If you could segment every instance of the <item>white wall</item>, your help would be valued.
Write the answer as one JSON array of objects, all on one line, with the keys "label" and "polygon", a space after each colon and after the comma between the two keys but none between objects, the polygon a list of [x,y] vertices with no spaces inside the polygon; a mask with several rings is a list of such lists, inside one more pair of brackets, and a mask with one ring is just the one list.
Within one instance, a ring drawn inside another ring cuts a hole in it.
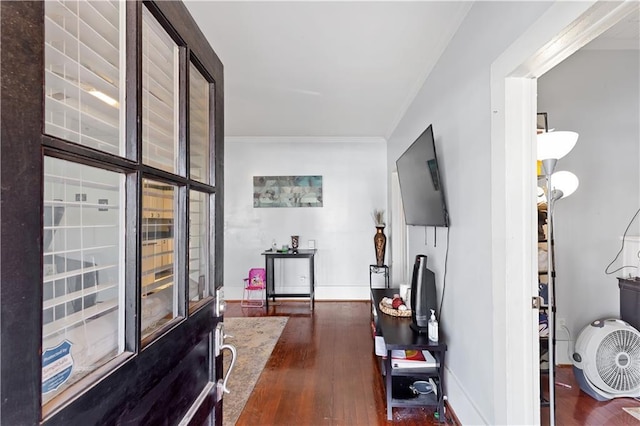
[{"label": "white wall", "polygon": [[[371,214],[374,208],[385,209],[387,193],[386,142],[379,138],[225,138],[225,240],[224,283],[226,300],[239,300],[242,295],[243,280],[250,268],[264,266],[264,259],[260,253],[271,246],[273,240],[280,246],[290,243],[290,235],[300,235],[300,248],[306,248],[309,240],[315,240],[318,251],[316,257],[316,298],[334,300],[369,299],[369,284],[368,265],[375,262],[373,239],[375,228]],[[274,176],[279,175],[323,175],[323,208],[253,208],[253,176]],[[308,268],[305,260],[276,262],[276,284],[279,292],[300,292],[308,287]]]},{"label": "white wall", "polygon": [[[556,286],[557,320],[565,319],[573,341],[567,346],[569,335],[565,329],[558,328],[558,362],[571,363],[568,356],[580,331],[593,320],[606,317],[619,317],[619,293],[617,275],[636,273],[635,266],[610,275],[603,272],[621,248],[621,238],[630,221],[640,206],[640,182],[639,165],[640,155],[639,56],[637,50],[592,50],[582,49],[538,79],[538,110],[547,112],[550,129],[576,131],[580,135],[576,147],[558,163],[557,170],[569,170],[579,177],[580,185],[576,193],[557,203],[555,208]],[[638,235],[639,221],[637,217],[630,230],[630,235]],[[624,265],[621,256],[609,269],[614,270]]]},{"label": "white wall", "polygon": [[[440,330],[448,345],[446,385],[449,400],[463,424],[497,424],[504,409],[504,395],[497,395],[496,384],[500,359],[506,355],[494,352],[494,327],[492,311],[504,310],[504,306],[494,305],[491,265],[491,206],[490,201],[491,163],[491,100],[490,65],[521,36],[543,12],[552,6],[553,2],[476,2],[438,63],[389,139],[386,159],[389,177],[395,166],[395,160],[430,123],[434,125],[439,161],[451,219],[447,284]],[[259,252],[269,246],[274,235],[279,243],[295,232],[300,234],[303,242],[310,238],[299,216],[311,216],[313,222],[325,222],[324,216],[334,219],[335,213],[273,212],[255,212],[249,199],[251,177],[255,174],[325,174],[325,168],[334,172],[337,148],[324,148],[321,143],[312,143],[299,151],[286,140],[264,146],[260,140],[229,140],[226,145],[226,229],[225,278],[228,299],[232,299],[234,285],[239,292],[241,278],[249,267],[262,264]],[[340,226],[361,229],[359,237],[350,239],[361,243],[364,255],[338,247],[328,253],[321,252],[326,246],[325,236],[316,236],[317,229],[308,232],[318,240],[319,257],[335,253],[342,255],[326,261],[318,280],[324,291],[340,288],[344,292],[368,292],[368,288],[346,282],[367,282],[367,265],[373,260],[371,210],[388,202],[389,198],[378,199],[379,192],[368,189],[368,195],[377,198],[353,216],[355,221]],[[429,265],[435,272],[442,295],[447,230],[438,228],[434,246],[433,228],[409,227],[409,258],[423,252],[429,256]],[[334,279],[331,268],[343,268],[345,258],[358,265],[352,276],[362,274],[358,278],[346,280]],[[284,151],[292,159],[312,159],[312,165],[303,169],[291,161],[281,160]],[[521,353],[509,353],[510,358],[522,359]],[[348,144],[346,150],[352,153],[359,150]],[[353,207],[345,202],[342,208],[348,211]],[[317,157],[321,157],[322,167],[317,166]],[[515,286],[529,283],[508,283]],[[360,256],[355,263],[352,256]],[[388,187],[384,181],[378,185]],[[240,192],[247,192],[245,199]]]},{"label": "white wall", "polygon": [[[433,124],[442,177],[451,221],[445,297],[440,325],[448,346],[447,360],[448,370],[446,381],[449,400],[463,424],[496,424],[497,413],[505,409],[494,396],[493,345],[493,286],[491,274],[491,224],[490,193],[491,171],[490,157],[491,117],[490,69],[492,62],[538,18],[552,4],[545,2],[476,2],[402,120],[389,139],[388,166],[391,172],[398,157],[428,124]],[[436,274],[441,296],[447,245],[447,229],[438,228],[434,245],[433,228],[409,227],[409,257],[422,253],[429,255],[428,265]]]}]

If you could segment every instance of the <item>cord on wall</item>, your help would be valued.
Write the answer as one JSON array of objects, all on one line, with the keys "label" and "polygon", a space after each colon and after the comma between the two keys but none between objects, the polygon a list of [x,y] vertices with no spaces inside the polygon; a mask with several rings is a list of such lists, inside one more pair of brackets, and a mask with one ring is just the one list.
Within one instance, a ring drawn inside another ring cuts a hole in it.
[{"label": "cord on wall", "polygon": [[568,336],[567,347],[567,356],[569,360],[572,360],[574,349],[570,349],[573,347],[571,346],[575,347],[575,343],[573,340],[572,335],[569,329],[566,325],[561,325],[560,327],[565,330]]},{"label": "cord on wall", "polygon": [[442,322],[442,312],[443,308],[446,285],[447,269],[449,249],[449,233],[450,235],[449,226],[446,229],[446,241],[445,258],[444,262],[443,281],[442,293],[439,307],[438,312],[438,320]]},{"label": "cord on wall", "polygon": [[[626,265],[609,272],[609,269],[618,258],[623,251],[626,237],[627,233],[633,222],[640,212],[640,209],[638,209],[628,224],[624,232],[620,249],[614,258],[610,263],[605,269],[605,274],[610,275],[615,273],[625,268],[636,268],[636,271],[640,264],[640,260],[639,261],[639,265]],[[638,257],[640,258],[640,252],[638,252]]]}]

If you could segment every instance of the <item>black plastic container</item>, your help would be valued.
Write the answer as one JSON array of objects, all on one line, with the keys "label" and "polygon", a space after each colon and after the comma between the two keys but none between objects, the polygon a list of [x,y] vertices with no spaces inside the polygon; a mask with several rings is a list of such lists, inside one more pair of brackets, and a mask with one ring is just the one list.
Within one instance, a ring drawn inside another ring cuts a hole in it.
[{"label": "black plastic container", "polygon": [[637,278],[618,278],[620,291],[620,315],[621,319],[638,330],[640,330],[640,279],[636,277]]}]

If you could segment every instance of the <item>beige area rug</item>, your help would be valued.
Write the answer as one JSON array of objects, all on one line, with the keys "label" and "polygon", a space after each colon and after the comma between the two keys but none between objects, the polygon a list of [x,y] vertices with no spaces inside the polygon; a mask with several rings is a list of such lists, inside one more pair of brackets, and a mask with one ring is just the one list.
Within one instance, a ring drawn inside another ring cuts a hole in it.
[{"label": "beige area rug", "polygon": [[[226,337],[224,342],[236,346],[237,358],[227,384],[230,393],[224,395],[223,404],[223,426],[233,426],[239,417],[288,320],[288,317],[257,317],[253,318],[224,318]],[[229,367],[231,355],[229,351],[224,351],[224,370],[225,376]]]},{"label": "beige area rug", "polygon": [[636,407],[626,408],[623,407],[623,410],[631,415],[637,419],[640,420],[640,407]]}]

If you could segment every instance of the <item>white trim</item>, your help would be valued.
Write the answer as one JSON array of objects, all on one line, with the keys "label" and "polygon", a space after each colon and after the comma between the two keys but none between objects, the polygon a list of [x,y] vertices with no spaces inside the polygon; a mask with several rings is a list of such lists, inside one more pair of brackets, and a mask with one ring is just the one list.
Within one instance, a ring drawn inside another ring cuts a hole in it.
[{"label": "white trim", "polygon": [[342,284],[330,286],[322,286],[320,287],[316,286],[315,291],[315,301],[332,300],[371,300],[371,291],[368,282],[366,286],[359,285]]},{"label": "white trim", "polygon": [[[536,217],[532,213],[535,183],[534,127],[536,86],[536,79],[611,26],[639,7],[637,1],[615,2],[564,2],[557,2],[491,65],[491,97],[492,119],[491,142],[492,271],[494,307],[493,313],[494,335],[494,424],[540,424],[539,376],[536,372],[538,347],[532,343],[538,341],[537,328],[531,321],[538,312],[530,309],[531,292],[537,292],[534,255]],[[522,286],[517,283],[529,283]]]},{"label": "white trim", "polygon": [[399,287],[399,283],[409,284],[407,274],[408,269],[407,250],[408,243],[407,232],[407,226],[405,220],[402,201],[401,197],[399,180],[397,171],[391,172],[391,230],[390,234],[391,246],[391,258],[390,271],[391,275],[390,279],[391,287]]},{"label": "white trim", "polygon": [[474,402],[474,398],[471,397],[455,374],[447,367],[445,367],[446,387],[447,398],[456,414],[461,413],[465,413],[464,424],[471,425],[489,425],[493,423],[489,421],[482,415],[482,411]]},{"label": "white trim", "polygon": [[569,5],[561,4],[553,8],[546,14],[560,19],[555,19],[551,24],[563,24],[562,14],[557,13],[560,8],[563,12],[568,11],[574,13],[578,10],[584,9],[584,13],[565,27],[552,39],[541,48],[514,71],[513,76],[530,77],[539,77],[600,35],[634,11],[638,11],[638,0],[629,0],[622,2],[602,0],[597,2],[593,1]]},{"label": "white trim", "polygon": [[[315,301],[321,301],[341,300],[348,301],[370,300],[371,296],[370,288],[368,282],[365,284],[342,284],[315,286]],[[242,297],[243,286],[233,286],[225,285],[225,299],[228,301],[240,301]],[[275,301],[290,300],[304,302],[310,299],[302,297],[294,298],[278,297]],[[368,274],[365,268],[364,274]],[[308,286],[305,290],[308,291]]]}]

